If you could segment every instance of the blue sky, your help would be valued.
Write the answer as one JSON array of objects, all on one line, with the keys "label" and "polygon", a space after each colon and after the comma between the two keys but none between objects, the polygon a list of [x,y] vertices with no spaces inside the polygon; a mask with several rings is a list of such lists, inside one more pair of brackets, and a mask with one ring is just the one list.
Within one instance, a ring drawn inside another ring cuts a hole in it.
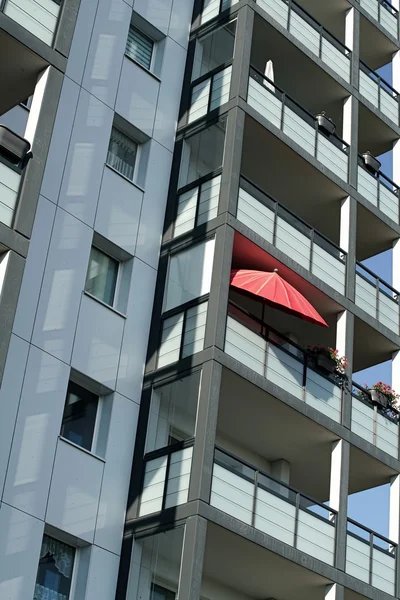
[{"label": "blue sky", "polygon": [[[348,511],[348,516],[383,535],[388,536],[389,530],[389,486],[385,485],[377,488],[349,496]],[[387,383],[391,384],[391,368],[390,361],[358,373],[353,379],[362,384],[367,383],[372,386],[376,381],[382,380]],[[390,284],[392,283],[392,256],[391,251],[387,251],[364,262],[365,265]],[[392,172],[391,153],[387,153],[379,158],[382,163],[382,171],[392,179]],[[380,74],[390,85],[392,81],[391,66],[386,66],[379,70]]]}]

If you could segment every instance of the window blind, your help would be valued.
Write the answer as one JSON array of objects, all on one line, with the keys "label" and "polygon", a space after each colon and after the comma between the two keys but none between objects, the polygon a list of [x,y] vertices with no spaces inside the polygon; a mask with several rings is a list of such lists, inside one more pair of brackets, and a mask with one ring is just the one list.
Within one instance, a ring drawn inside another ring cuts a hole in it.
[{"label": "window blind", "polygon": [[133,181],[137,151],[137,144],[132,140],[116,128],[112,128],[107,157],[107,164],[132,181]]},{"label": "window blind", "polygon": [[125,53],[131,58],[147,69],[150,70],[153,51],[154,43],[153,41],[135,27],[131,26],[129,30],[127,44]]}]

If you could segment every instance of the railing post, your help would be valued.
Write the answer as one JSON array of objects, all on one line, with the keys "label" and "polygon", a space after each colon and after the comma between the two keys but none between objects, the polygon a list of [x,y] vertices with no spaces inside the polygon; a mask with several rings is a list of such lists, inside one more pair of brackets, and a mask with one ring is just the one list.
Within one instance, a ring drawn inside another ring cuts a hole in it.
[{"label": "railing post", "polygon": [[310,273],[312,273],[313,257],[314,250],[315,236],[314,237],[315,230],[313,229],[311,229],[310,238],[310,243],[311,241],[310,248],[310,256],[309,269]]},{"label": "railing post", "polygon": [[298,527],[299,514],[300,506],[300,497],[301,497],[299,492],[296,493],[295,508],[295,515],[294,530],[294,534],[293,545],[295,549],[297,547]]},{"label": "railing post", "polygon": [[259,475],[259,471],[255,471],[254,484],[253,505],[252,505],[251,526],[255,528],[255,517],[257,500],[258,482]]},{"label": "railing post", "polygon": [[379,279],[377,276],[375,281],[376,295],[376,319],[379,320],[379,292],[380,290]]},{"label": "railing post", "polygon": [[373,540],[374,536],[373,532],[370,532],[369,535],[370,556],[369,559],[369,584],[372,585],[372,581],[373,561]]}]

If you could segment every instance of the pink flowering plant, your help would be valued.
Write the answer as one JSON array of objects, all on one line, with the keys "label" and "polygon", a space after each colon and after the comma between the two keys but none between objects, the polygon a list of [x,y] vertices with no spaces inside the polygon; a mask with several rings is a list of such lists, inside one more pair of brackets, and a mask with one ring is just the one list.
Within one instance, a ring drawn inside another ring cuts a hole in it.
[{"label": "pink flowering plant", "polygon": [[338,350],[331,347],[325,347],[319,344],[314,346],[307,346],[307,350],[311,355],[315,355],[319,353],[324,354],[333,360],[336,364],[336,372],[340,374],[345,374],[345,370],[348,365],[348,362],[345,356],[340,356]]},{"label": "pink flowering plant", "polygon": [[[397,408],[399,403],[400,395],[396,393],[390,385],[379,381],[369,388],[374,389],[383,394],[388,398],[389,402],[392,407]],[[364,385],[368,388],[367,384]]]}]

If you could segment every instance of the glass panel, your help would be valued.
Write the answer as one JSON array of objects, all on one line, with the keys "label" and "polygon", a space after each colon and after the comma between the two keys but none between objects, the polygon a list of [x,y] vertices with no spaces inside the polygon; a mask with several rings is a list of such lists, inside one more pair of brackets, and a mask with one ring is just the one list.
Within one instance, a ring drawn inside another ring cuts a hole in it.
[{"label": "glass panel", "polygon": [[170,257],[169,267],[164,302],[164,311],[168,311],[189,301],[208,293],[210,289],[212,273],[215,240],[211,239],[191,247]]},{"label": "glass panel", "polygon": [[133,181],[138,146],[135,142],[115,128],[112,128],[107,157],[107,164],[132,181]]},{"label": "glass panel", "polygon": [[70,381],[68,388],[61,429],[61,436],[86,449],[91,451],[98,404],[98,396],[84,389]]},{"label": "glass panel", "polygon": [[233,58],[235,40],[236,24],[235,20],[205,36],[197,40],[193,67],[192,80],[196,79],[216,68],[224,64]]},{"label": "glass panel", "polygon": [[171,600],[176,598],[179,582],[184,532],[184,527],[179,527],[148,537],[134,540],[127,594],[127,600]]},{"label": "glass panel", "polygon": [[194,437],[196,420],[198,398],[200,390],[201,371],[154,389],[152,396],[146,443],[146,453],[190,438]]},{"label": "glass panel", "polygon": [[90,257],[89,265],[86,282],[85,290],[108,305],[112,306],[114,300],[116,285],[118,270],[118,261],[105,254],[96,248],[92,246]]},{"label": "glass panel", "polygon": [[183,141],[183,145],[181,162],[179,180],[179,187],[182,187],[214,171],[222,166],[223,158],[225,135],[226,119],[224,118],[217,123],[188,138]]},{"label": "glass panel", "polygon": [[129,30],[125,53],[131,58],[147,69],[150,69],[151,65],[154,43],[153,41],[135,27],[131,26]]},{"label": "glass panel", "polygon": [[74,561],[75,549],[44,534],[42,544],[33,600],[68,600],[70,597],[70,591],[72,574]]}]

